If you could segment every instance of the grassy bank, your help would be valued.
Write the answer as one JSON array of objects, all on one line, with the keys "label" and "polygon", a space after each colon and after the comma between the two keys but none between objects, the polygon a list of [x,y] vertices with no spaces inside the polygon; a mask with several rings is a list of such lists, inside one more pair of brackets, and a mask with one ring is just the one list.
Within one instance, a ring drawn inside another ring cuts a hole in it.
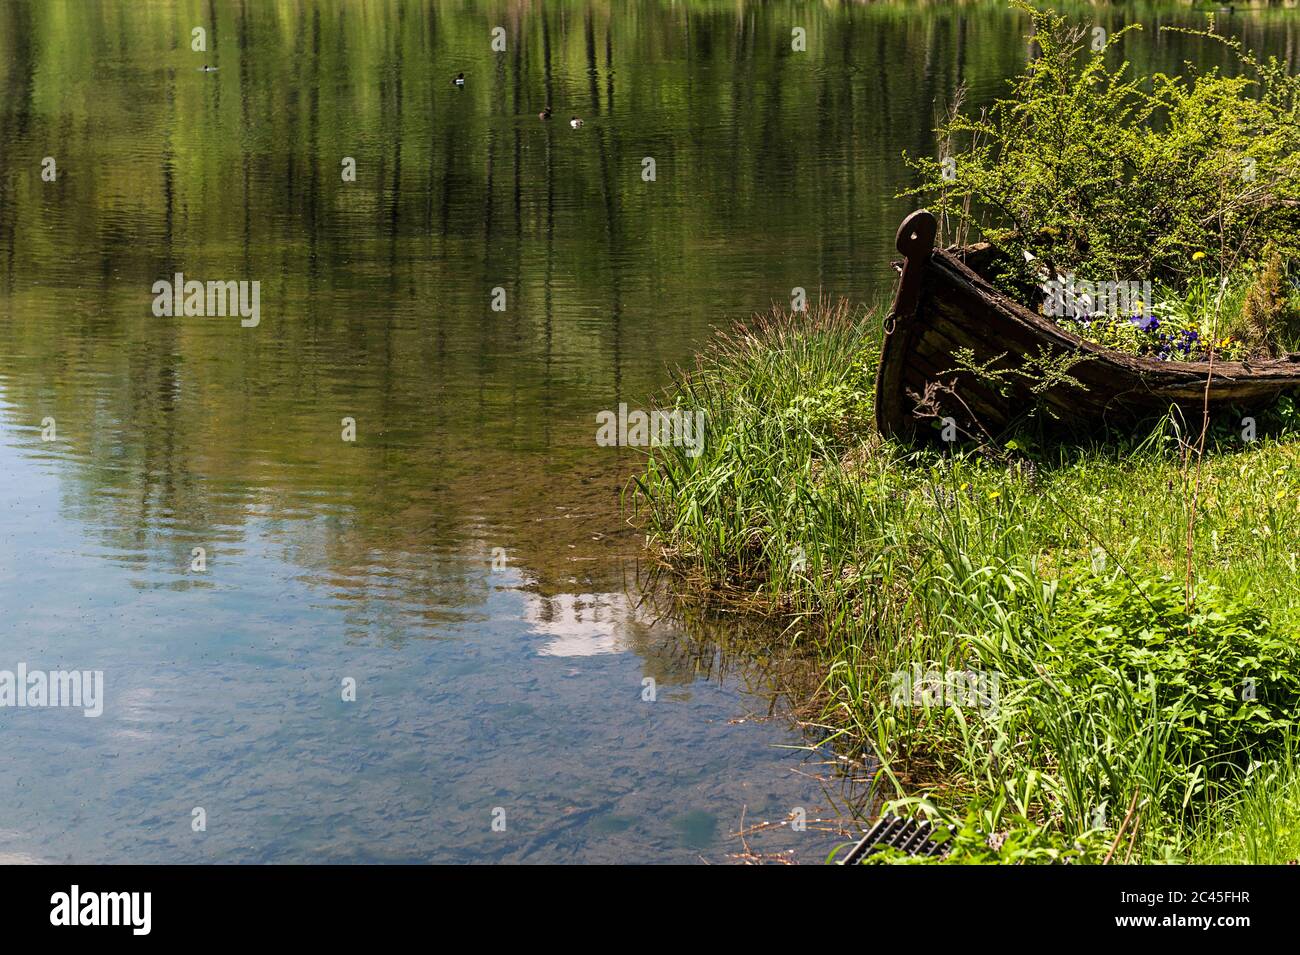
[{"label": "grassy bank", "polygon": [[638,515],[684,588],[774,617],[789,640],[812,648],[824,666],[823,717],[843,749],[879,762],[877,795],[893,809],[936,816],[959,830],[951,859],[959,861],[1286,861],[1297,854],[1300,785],[1290,753],[1290,729],[1300,712],[1300,594],[1296,589],[1300,444],[1290,441],[1286,405],[1248,442],[1235,426],[1219,424],[1200,463],[1193,449],[1200,429],[1167,421],[1085,447],[1035,445],[1024,437],[1006,447],[952,451],[904,449],[879,438],[871,423],[880,318],[846,305],[823,305],[808,315],[775,314],[720,338],[679,381],[674,401],[706,411],[707,441],[697,458],[673,447],[656,448],[636,489]]}]

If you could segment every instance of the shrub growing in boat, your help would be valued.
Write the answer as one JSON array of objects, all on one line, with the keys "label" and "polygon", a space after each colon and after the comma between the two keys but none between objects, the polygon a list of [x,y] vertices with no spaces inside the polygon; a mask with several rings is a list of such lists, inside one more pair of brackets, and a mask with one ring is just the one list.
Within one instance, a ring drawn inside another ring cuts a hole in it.
[{"label": "shrub growing in boat", "polygon": [[994,279],[1003,290],[1019,298],[1049,283],[1147,283],[1155,289],[1151,298],[1099,316],[1061,318],[1062,324],[1100,344],[1165,359],[1199,359],[1211,351],[1229,358],[1294,351],[1300,344],[1300,298],[1289,280],[1300,260],[1300,80],[1275,59],[1257,60],[1238,41],[1214,34],[1212,17],[1206,31],[1182,31],[1228,50],[1237,75],[1189,66],[1185,76],[1138,75],[1119,54],[1124,39],[1139,23],[1117,31],[1091,50],[1089,25],[1072,25],[1055,13],[1017,2],[1031,16],[1039,55],[1010,85],[1010,93],[976,115],[963,114],[960,99],[939,127],[940,156],[908,159],[923,181],[907,195],[921,195],[939,217],[943,236],[959,243],[981,237],[1005,252]]}]

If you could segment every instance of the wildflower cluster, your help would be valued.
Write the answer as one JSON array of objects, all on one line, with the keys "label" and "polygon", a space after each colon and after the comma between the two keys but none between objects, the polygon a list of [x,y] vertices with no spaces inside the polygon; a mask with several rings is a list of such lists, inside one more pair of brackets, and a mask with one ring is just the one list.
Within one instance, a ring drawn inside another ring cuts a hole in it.
[{"label": "wildflower cluster", "polygon": [[1167,301],[1143,307],[1132,315],[1105,314],[1068,316],[1057,320],[1062,326],[1082,338],[1108,348],[1165,361],[1205,361],[1212,351],[1218,360],[1236,360],[1244,357],[1245,349],[1243,343],[1229,335],[1215,337],[1209,321],[1201,322],[1197,315],[1189,315],[1176,304]]}]

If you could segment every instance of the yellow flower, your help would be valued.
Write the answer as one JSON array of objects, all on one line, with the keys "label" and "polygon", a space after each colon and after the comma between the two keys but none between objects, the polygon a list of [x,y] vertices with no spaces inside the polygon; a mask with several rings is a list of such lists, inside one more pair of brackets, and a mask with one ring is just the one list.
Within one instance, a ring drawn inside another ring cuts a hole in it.
[{"label": "yellow flower", "polygon": [[1206,254],[1202,251],[1196,251],[1192,256],[1192,261],[1199,261],[1205,258]]}]

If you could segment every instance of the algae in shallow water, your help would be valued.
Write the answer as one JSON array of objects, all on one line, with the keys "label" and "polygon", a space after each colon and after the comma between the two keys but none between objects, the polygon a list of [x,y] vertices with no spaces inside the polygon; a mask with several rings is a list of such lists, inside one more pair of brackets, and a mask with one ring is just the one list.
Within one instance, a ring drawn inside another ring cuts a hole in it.
[{"label": "algae in shallow water", "polygon": [[672,821],[672,826],[678,833],[681,843],[690,848],[705,849],[715,841],[718,827],[717,816],[702,810],[694,810],[675,817]]}]

